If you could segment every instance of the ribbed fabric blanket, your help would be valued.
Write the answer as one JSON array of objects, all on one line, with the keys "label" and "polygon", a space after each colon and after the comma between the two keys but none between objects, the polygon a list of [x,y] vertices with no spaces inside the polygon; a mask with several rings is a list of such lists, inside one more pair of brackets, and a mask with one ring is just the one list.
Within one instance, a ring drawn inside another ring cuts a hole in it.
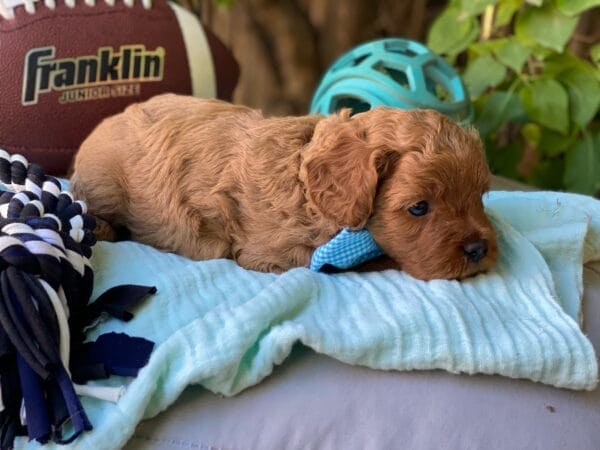
[{"label": "ribbed fabric blanket", "polygon": [[[463,281],[418,281],[401,272],[322,274],[299,268],[280,275],[250,272],[227,260],[196,262],[134,243],[99,243],[94,250],[93,264],[96,271],[96,293],[100,293],[120,283],[154,284],[159,291],[139,309],[133,322],[107,321],[96,328],[90,338],[109,331],[121,331],[153,340],[158,344],[148,364],[131,383],[117,405],[88,398],[81,399],[95,428],[72,444],[73,448],[101,450],[121,448],[132,434],[138,422],[167,408],[190,383],[198,383],[215,392],[232,395],[261,381],[286,358],[297,340],[317,351],[348,363],[395,370],[442,369],[457,373],[484,373],[531,380],[569,389],[594,389],[599,371],[593,348],[581,330],[582,263],[600,259],[600,202],[587,197],[569,194],[493,192],[484,200],[499,236],[500,258],[494,271]],[[38,446],[20,439],[17,448]],[[116,384],[130,381],[110,379]]]}]

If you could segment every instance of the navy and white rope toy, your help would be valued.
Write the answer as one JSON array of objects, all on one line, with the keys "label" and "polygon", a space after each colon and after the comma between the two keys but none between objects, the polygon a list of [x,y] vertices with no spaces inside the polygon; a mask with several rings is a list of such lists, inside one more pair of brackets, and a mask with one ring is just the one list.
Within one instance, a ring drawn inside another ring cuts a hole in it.
[{"label": "navy and white rope toy", "polygon": [[[93,290],[93,271],[89,260],[95,240],[94,233],[95,219],[86,213],[86,205],[62,187],[55,177],[46,176],[37,164],[29,164],[22,155],[10,155],[0,148],[0,181],[7,190],[0,193],[0,449],[12,448],[15,436],[25,435],[42,443],[52,440],[59,443],[67,443],[92,427],[77,395],[86,395],[111,401],[117,401],[124,388],[93,386],[82,384],[92,379],[107,378],[110,374],[133,376],[147,363],[154,344],[144,339],[113,333],[102,335],[96,342],[85,342],[85,330],[97,323],[100,316],[106,313],[123,320],[130,320],[133,316],[126,310],[148,294],[155,292],[155,288],[142,286],[117,286],[102,294],[94,303],[88,304]],[[69,436],[64,436],[68,424]]]}]

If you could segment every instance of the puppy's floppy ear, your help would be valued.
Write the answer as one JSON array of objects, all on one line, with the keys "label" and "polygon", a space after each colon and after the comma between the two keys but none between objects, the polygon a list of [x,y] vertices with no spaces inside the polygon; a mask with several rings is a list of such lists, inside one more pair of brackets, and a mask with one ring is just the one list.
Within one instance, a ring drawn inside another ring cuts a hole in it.
[{"label": "puppy's floppy ear", "polygon": [[303,160],[300,171],[300,176],[306,187],[308,197],[323,215],[341,227],[361,228],[365,226],[372,212],[378,181],[397,153],[390,148],[382,148],[369,143],[366,129],[356,117],[351,119],[348,110],[344,110],[340,114],[323,119],[318,123],[311,141],[303,153]]}]

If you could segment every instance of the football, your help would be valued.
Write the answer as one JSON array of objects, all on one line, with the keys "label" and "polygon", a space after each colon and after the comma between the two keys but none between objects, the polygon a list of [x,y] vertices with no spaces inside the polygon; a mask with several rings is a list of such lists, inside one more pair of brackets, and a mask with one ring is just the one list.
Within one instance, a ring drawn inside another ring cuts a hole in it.
[{"label": "football", "polygon": [[237,82],[239,69],[234,57],[224,44],[191,13],[175,4],[162,0],[0,0],[0,147],[12,153],[20,153],[33,162],[40,164],[48,174],[65,175],[80,144],[102,119],[121,111],[129,104],[145,100],[157,94],[168,92],[229,100]]}]

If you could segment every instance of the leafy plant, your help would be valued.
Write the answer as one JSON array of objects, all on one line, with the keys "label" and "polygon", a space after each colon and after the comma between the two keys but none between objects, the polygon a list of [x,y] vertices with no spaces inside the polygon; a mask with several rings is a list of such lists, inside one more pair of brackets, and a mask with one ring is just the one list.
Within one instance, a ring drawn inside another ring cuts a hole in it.
[{"label": "leafy plant", "polygon": [[514,178],[548,189],[563,189],[593,195],[600,194],[600,118],[598,112],[600,104],[600,43],[590,46],[589,54],[577,56],[568,47],[582,13],[600,4],[600,0],[451,0],[429,29],[428,44],[431,49],[445,56],[460,69],[475,106],[475,124],[485,142],[488,161],[493,172]]}]

